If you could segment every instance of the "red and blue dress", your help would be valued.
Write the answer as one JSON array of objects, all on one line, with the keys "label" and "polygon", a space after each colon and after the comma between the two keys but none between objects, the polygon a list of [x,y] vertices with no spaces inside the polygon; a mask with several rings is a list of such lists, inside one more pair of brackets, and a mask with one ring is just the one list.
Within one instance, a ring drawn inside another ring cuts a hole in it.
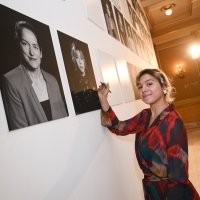
[{"label": "red and blue dress", "polygon": [[174,109],[173,104],[166,107],[148,128],[151,115],[151,109],[145,109],[130,119],[121,122],[117,117],[111,107],[107,112],[101,111],[101,117],[102,125],[107,126],[109,130],[117,135],[121,135],[122,136],[130,134],[136,134],[135,141],[135,152],[138,163],[141,169],[144,174],[143,185],[145,200],[193,200],[200,200],[200,198],[197,192],[188,178],[188,143],[186,129],[180,116]]}]

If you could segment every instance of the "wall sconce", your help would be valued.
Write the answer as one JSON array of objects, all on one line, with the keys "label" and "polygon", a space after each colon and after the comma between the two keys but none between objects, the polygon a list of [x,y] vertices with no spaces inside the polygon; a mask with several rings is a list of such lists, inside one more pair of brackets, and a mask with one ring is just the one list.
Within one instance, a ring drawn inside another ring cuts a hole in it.
[{"label": "wall sconce", "polygon": [[161,8],[161,11],[165,12],[166,15],[171,15],[172,14],[172,10],[175,6],[175,4],[169,4]]},{"label": "wall sconce", "polygon": [[180,63],[176,65],[176,74],[181,78],[183,78],[184,77],[186,72],[185,71],[182,65],[182,63]]}]

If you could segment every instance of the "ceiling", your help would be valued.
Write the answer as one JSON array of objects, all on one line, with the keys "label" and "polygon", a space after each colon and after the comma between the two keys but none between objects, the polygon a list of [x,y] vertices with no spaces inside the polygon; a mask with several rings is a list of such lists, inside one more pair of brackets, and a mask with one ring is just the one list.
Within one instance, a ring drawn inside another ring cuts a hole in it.
[{"label": "ceiling", "polygon": [[[200,30],[200,0],[140,0],[140,2],[146,13],[146,15],[149,21],[152,38],[155,45],[157,45],[184,37],[191,35],[191,34]],[[165,15],[165,13],[160,9],[164,6],[169,4],[175,4],[175,7],[173,9],[173,13],[169,16]]]}]

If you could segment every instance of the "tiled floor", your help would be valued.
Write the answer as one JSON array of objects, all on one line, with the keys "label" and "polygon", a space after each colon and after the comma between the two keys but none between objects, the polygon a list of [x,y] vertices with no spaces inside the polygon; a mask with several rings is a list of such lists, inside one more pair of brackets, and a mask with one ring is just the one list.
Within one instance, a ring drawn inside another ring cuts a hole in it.
[{"label": "tiled floor", "polygon": [[192,182],[199,194],[200,194],[200,128],[195,128],[197,129],[189,129],[188,132],[188,136],[189,154],[189,178],[191,182]]}]

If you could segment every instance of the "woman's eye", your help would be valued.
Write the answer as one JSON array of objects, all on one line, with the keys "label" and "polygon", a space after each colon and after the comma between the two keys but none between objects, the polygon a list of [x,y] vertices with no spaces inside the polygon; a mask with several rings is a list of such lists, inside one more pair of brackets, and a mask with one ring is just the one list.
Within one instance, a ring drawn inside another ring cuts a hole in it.
[{"label": "woman's eye", "polygon": [[38,50],[40,48],[37,46],[33,46],[34,48]]},{"label": "woman's eye", "polygon": [[23,41],[20,43],[24,46],[28,44],[27,43]]},{"label": "woman's eye", "polygon": [[146,85],[150,86],[154,83],[149,83]]}]

